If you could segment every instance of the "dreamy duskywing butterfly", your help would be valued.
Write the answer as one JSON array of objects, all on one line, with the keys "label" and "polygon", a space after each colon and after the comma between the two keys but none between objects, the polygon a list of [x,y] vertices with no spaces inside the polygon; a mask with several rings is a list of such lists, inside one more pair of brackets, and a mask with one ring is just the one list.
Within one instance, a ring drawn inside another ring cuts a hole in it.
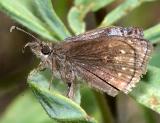
[{"label": "dreamy duskywing butterfly", "polygon": [[[35,41],[28,43],[25,45],[31,48],[32,52],[36,54],[36,56],[40,58],[43,65],[49,68],[54,72],[58,72],[60,75],[63,81],[67,83],[69,88],[68,95],[69,98],[72,98],[74,94],[74,90],[76,83],[77,77],[84,79],[90,86],[107,93],[112,96],[116,96],[119,91],[126,93],[130,92],[137,82],[139,82],[140,78],[146,71],[146,67],[149,56],[152,50],[152,46],[147,40],[143,38],[143,33],[142,29],[130,27],[126,28],[118,27],[111,27],[107,28],[102,28],[91,31],[75,36],[65,39],[64,42],[60,42],[56,44],[50,43],[41,42],[37,37]],[[13,27],[26,33],[25,31],[19,28]],[[35,37],[28,33],[30,36]]]}]

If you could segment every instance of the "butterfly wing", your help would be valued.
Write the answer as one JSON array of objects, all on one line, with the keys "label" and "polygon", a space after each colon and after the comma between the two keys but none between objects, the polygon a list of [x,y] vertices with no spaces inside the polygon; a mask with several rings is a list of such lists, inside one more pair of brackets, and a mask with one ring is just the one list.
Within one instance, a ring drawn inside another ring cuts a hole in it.
[{"label": "butterfly wing", "polygon": [[63,50],[65,50],[65,54],[69,62],[72,63],[73,68],[77,75],[81,77],[88,82],[91,86],[108,93],[109,95],[114,96],[118,93],[119,90],[124,92],[127,93],[131,90],[140,79],[140,78],[146,71],[146,65],[150,54],[152,49],[152,47],[150,43],[144,39],[128,37],[116,36],[111,36],[107,37],[101,37],[88,40],[77,41],[75,42],[68,42],[63,44]]},{"label": "butterfly wing", "polygon": [[135,38],[143,38],[143,30],[141,28],[131,27],[125,27],[127,28],[119,27],[106,27],[108,28],[104,27],[106,28],[99,28],[95,30],[88,31],[82,34],[75,36],[70,37],[65,39],[65,41],[69,42],[72,41],[70,42],[77,41],[82,41],[94,39],[103,37],[116,36],[130,37]]},{"label": "butterfly wing", "polygon": [[65,39],[66,42],[61,43],[55,47],[57,54],[59,54],[61,58],[59,59],[64,59],[69,62],[72,69],[76,74],[88,82],[91,86],[103,91],[107,93],[112,96],[114,96],[120,91],[127,93],[131,90],[140,79],[140,78],[146,71],[146,65],[150,55],[152,48],[152,46],[147,40],[143,39],[143,33],[142,29],[130,27],[126,28],[118,27],[112,27],[108,28],[102,28],[87,32],[83,34]]}]

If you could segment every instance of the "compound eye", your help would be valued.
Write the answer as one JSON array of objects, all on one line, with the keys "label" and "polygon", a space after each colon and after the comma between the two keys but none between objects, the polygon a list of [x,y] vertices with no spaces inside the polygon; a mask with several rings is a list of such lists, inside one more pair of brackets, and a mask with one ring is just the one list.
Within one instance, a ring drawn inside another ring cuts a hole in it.
[{"label": "compound eye", "polygon": [[41,50],[41,52],[45,55],[51,54],[50,53],[51,51],[49,47],[47,46],[43,46]]}]

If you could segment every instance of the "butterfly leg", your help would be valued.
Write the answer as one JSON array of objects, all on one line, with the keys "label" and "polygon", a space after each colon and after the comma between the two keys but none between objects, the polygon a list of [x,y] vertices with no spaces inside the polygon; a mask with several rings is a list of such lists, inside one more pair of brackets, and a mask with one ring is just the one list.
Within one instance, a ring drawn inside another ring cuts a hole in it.
[{"label": "butterfly leg", "polygon": [[45,64],[47,63],[45,62],[40,62],[40,63],[37,68],[37,71],[42,71],[46,70]]},{"label": "butterfly leg", "polygon": [[71,65],[67,61],[62,65],[64,66],[60,66],[59,72],[62,80],[66,83],[64,84],[67,84],[68,88],[67,87],[67,92],[66,96],[71,99],[73,99],[75,95],[75,89],[76,85],[75,80],[76,82],[76,77],[73,69]]},{"label": "butterfly leg", "polygon": [[68,82],[67,85],[68,86],[67,95],[68,98],[73,99],[74,95],[74,83],[72,82]]},{"label": "butterfly leg", "polygon": [[[41,71],[45,71],[46,69],[46,67],[49,63],[47,61],[43,61],[42,63],[41,61],[37,68],[36,70],[38,71],[36,72]],[[48,88],[50,91],[52,83],[52,82],[54,78],[53,74],[53,70],[51,70],[52,72],[51,78],[49,82],[49,86]],[[53,68],[53,67],[52,66],[52,68]]]},{"label": "butterfly leg", "polygon": [[51,73],[52,71],[51,79],[49,83],[49,85],[48,89],[50,90],[52,85],[52,82],[54,78],[54,71],[53,68],[54,68],[53,64],[54,66],[53,59],[52,57],[51,64]]},{"label": "butterfly leg", "polygon": [[40,72],[45,70],[46,68],[44,62],[40,62],[40,63],[36,69],[35,70],[38,74],[39,70]]}]

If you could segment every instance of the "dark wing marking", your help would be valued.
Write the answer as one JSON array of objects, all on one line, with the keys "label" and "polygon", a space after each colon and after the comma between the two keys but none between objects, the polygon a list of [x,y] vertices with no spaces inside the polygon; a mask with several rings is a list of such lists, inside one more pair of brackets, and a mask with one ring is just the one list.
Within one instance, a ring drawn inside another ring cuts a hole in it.
[{"label": "dark wing marking", "polygon": [[[140,79],[141,75],[145,73],[146,69],[146,65],[150,54],[152,49],[152,48],[151,44],[147,41],[143,39],[134,38],[128,37],[114,36],[110,36],[108,37],[103,37],[94,39],[75,42],[64,42],[63,45],[63,51],[65,55],[67,58],[67,60],[71,62],[77,72],[78,76],[80,76],[87,81],[94,87],[98,89],[100,89],[104,91],[113,96],[113,95],[117,94],[118,90],[120,90],[126,93],[128,93],[135,85]],[[112,94],[110,94],[110,92],[115,92]]]},{"label": "dark wing marking", "polygon": [[101,78],[93,72],[87,69],[83,66],[81,66],[77,65],[76,68],[77,73],[79,73],[81,78],[83,78],[90,86],[102,91],[106,92],[108,95],[115,96],[118,94],[119,91],[120,90],[110,84],[109,83],[105,83],[107,82]]},{"label": "dark wing marking", "polygon": [[115,36],[131,37],[134,38],[143,38],[143,30],[141,28],[131,27],[124,28],[122,27],[109,27],[105,28],[97,28],[97,29],[86,32],[83,34],[78,35],[76,36],[70,37],[65,39],[65,41],[76,41],[91,40],[102,37]]}]

